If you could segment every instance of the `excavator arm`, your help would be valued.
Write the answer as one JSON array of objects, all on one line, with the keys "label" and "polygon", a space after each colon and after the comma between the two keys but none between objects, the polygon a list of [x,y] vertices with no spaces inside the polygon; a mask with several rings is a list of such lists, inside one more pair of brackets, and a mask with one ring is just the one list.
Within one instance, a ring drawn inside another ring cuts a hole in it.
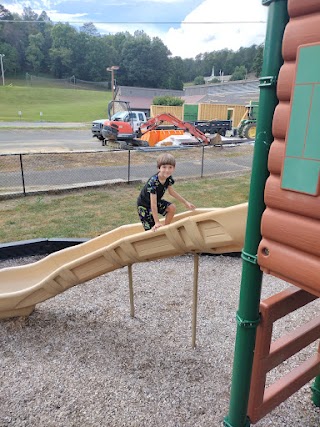
[{"label": "excavator arm", "polygon": [[192,125],[177,118],[169,113],[164,113],[154,116],[156,117],[151,118],[140,126],[140,130],[142,134],[144,134],[156,128],[164,122],[168,122],[179,128],[189,132],[193,136],[197,138],[197,139],[205,144],[209,144],[210,142],[206,135],[197,129]]}]

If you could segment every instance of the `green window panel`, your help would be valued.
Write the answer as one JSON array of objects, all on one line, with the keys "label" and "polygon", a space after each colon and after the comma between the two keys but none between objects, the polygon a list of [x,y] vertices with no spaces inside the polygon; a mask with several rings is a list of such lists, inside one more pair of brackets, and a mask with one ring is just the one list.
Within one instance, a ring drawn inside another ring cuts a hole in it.
[{"label": "green window panel", "polygon": [[312,195],[317,195],[319,190],[318,184],[319,180],[320,166],[320,162],[309,160],[293,158],[286,158],[284,164],[284,168],[285,172],[282,178],[282,188],[292,190],[299,192],[306,193]]},{"label": "green window panel", "polygon": [[320,44],[315,45],[308,45],[300,47],[299,60],[297,73],[296,80],[296,84],[302,84],[319,82],[320,70]]},{"label": "green window panel", "polygon": [[320,44],[314,45],[301,46],[299,52],[292,104],[288,133],[285,159],[282,174],[281,186],[283,189],[306,193],[312,195],[319,195],[320,159]]},{"label": "green window panel", "polygon": [[314,94],[313,98],[312,107],[310,111],[308,132],[307,134],[304,155],[305,158],[309,158],[313,159],[318,160],[320,159],[320,84],[314,86]]},{"label": "green window panel", "polygon": [[310,100],[312,96],[312,86],[297,86],[294,91],[288,134],[286,153],[286,156],[302,157],[304,152],[305,140],[308,128],[308,124],[310,104]]}]

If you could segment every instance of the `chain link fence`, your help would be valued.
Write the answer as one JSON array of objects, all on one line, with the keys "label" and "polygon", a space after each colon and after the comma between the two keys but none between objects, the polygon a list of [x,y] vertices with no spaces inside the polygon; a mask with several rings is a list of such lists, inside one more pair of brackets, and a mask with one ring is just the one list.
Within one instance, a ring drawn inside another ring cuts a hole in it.
[{"label": "chain link fence", "polygon": [[[124,182],[144,181],[157,171],[156,160],[160,153],[169,149],[154,149],[77,152],[32,153],[18,154],[0,154],[0,196],[23,195],[37,192],[54,191]],[[252,160],[252,147],[248,146],[237,149],[225,148],[221,149],[210,146],[196,146],[198,147],[170,149],[177,161],[176,169],[174,174],[175,178],[201,178],[219,175],[228,176],[250,172]]]}]

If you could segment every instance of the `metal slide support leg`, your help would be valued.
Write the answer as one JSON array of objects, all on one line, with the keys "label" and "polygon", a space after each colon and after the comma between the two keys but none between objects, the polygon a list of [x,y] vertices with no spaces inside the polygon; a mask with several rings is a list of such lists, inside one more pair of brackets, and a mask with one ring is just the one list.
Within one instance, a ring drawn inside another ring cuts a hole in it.
[{"label": "metal slide support leg", "polygon": [[194,254],[194,268],[193,289],[193,300],[192,321],[192,348],[196,348],[196,336],[197,316],[198,294],[198,286],[199,264],[199,254]]},{"label": "metal slide support leg", "polygon": [[134,299],[133,286],[132,269],[132,265],[128,265],[128,269],[129,285],[129,290],[130,308],[130,316],[133,317],[135,316],[134,309]]}]

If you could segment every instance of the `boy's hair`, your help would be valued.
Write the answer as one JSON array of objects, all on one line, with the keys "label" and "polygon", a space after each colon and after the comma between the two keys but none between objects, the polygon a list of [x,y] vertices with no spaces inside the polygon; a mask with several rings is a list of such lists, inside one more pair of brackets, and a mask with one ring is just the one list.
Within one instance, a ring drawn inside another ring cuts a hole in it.
[{"label": "boy's hair", "polygon": [[174,166],[176,165],[176,161],[173,155],[172,155],[168,153],[165,153],[158,156],[157,161],[157,165],[158,169],[163,165],[170,165]]}]

